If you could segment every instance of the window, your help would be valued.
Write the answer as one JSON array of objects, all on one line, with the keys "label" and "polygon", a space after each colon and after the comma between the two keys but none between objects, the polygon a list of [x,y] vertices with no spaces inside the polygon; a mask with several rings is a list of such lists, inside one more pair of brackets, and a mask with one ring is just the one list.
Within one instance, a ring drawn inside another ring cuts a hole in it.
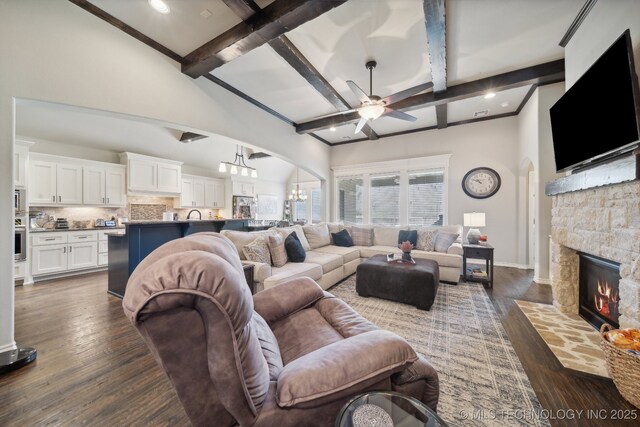
[{"label": "window", "polygon": [[443,225],[443,206],[444,176],[444,170],[440,169],[420,171],[409,171],[408,176],[408,220],[409,225]]},{"label": "window", "polygon": [[363,177],[345,177],[337,179],[337,193],[338,215],[338,220],[341,221],[355,223],[364,223],[363,210]]},{"label": "window", "polygon": [[398,173],[392,173],[390,174],[378,174],[370,176],[370,192],[369,196],[370,204],[370,223],[380,225],[400,225],[400,177]]},{"label": "window", "polygon": [[315,188],[311,190],[311,203],[312,211],[311,216],[313,224],[314,223],[320,222],[322,213],[321,211],[322,207],[321,198],[321,192],[320,188]]},{"label": "window", "polygon": [[[306,220],[307,218],[307,204],[308,198],[307,200],[301,201],[296,201],[295,204],[295,210],[296,220]],[[306,194],[306,191],[302,190],[301,191],[302,194]]]}]

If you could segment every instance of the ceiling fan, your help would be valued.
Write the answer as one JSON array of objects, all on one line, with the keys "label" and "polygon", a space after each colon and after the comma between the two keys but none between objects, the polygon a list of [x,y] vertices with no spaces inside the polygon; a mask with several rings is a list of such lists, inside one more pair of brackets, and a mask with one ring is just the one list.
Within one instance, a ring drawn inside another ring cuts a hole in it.
[{"label": "ceiling fan", "polygon": [[382,116],[391,117],[412,122],[417,120],[417,118],[406,113],[389,108],[388,106],[432,87],[434,83],[430,82],[415,86],[388,96],[384,98],[372,94],[372,77],[373,69],[377,66],[377,61],[368,61],[365,65],[370,74],[370,94],[368,95],[354,82],[350,80],[346,82],[354,94],[360,98],[360,106],[350,110],[340,112],[332,115],[343,114],[347,114],[353,112],[357,112],[361,118],[357,124],[355,131],[356,135],[360,131],[369,120],[374,120]]}]

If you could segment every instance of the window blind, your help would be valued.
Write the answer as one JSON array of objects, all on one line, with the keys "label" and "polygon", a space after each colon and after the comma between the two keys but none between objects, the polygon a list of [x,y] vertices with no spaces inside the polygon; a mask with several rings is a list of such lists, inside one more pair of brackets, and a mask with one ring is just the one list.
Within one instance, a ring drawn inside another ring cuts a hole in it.
[{"label": "window blind", "polygon": [[336,183],[338,196],[338,215],[340,221],[355,223],[361,223],[364,221],[363,214],[363,180],[362,176],[356,176],[354,177],[348,177],[338,178]]},{"label": "window blind", "polygon": [[315,188],[311,191],[312,221],[314,223],[320,222],[321,218],[321,211],[322,207],[321,198],[321,191],[319,188]]},{"label": "window blind", "polygon": [[372,224],[387,225],[400,225],[400,178],[398,173],[375,174],[370,176],[370,212]]},{"label": "window blind", "polygon": [[443,221],[443,211],[444,169],[433,169],[435,170],[417,171],[410,171],[408,174],[408,205],[409,225],[442,225]]}]

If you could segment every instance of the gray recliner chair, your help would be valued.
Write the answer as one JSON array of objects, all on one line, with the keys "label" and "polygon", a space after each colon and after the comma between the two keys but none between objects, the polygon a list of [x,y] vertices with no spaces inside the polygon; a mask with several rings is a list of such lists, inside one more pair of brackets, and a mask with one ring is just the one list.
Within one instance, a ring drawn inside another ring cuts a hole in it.
[{"label": "gray recliner chair", "polygon": [[360,316],[341,300],[324,291],[310,278],[297,278],[252,296],[245,280],[241,263],[232,242],[218,233],[199,233],[164,244],[139,264],[128,282],[123,302],[125,314],[138,330],[172,383],[186,412],[194,426],[332,426],[341,407],[356,394],[371,390],[393,390],[415,397],[436,411],[439,393],[438,374],[425,359],[417,355],[404,339],[390,332],[382,330]]}]

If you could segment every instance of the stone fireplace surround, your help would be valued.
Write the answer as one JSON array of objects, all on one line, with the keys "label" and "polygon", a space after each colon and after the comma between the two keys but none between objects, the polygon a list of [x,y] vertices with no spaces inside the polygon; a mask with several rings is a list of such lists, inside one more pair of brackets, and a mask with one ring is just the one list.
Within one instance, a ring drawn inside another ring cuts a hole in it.
[{"label": "stone fireplace surround", "polygon": [[551,282],[554,306],[564,313],[578,314],[578,250],[620,263],[619,306],[621,328],[640,328],[640,181],[634,181],[552,195],[551,276]]}]

